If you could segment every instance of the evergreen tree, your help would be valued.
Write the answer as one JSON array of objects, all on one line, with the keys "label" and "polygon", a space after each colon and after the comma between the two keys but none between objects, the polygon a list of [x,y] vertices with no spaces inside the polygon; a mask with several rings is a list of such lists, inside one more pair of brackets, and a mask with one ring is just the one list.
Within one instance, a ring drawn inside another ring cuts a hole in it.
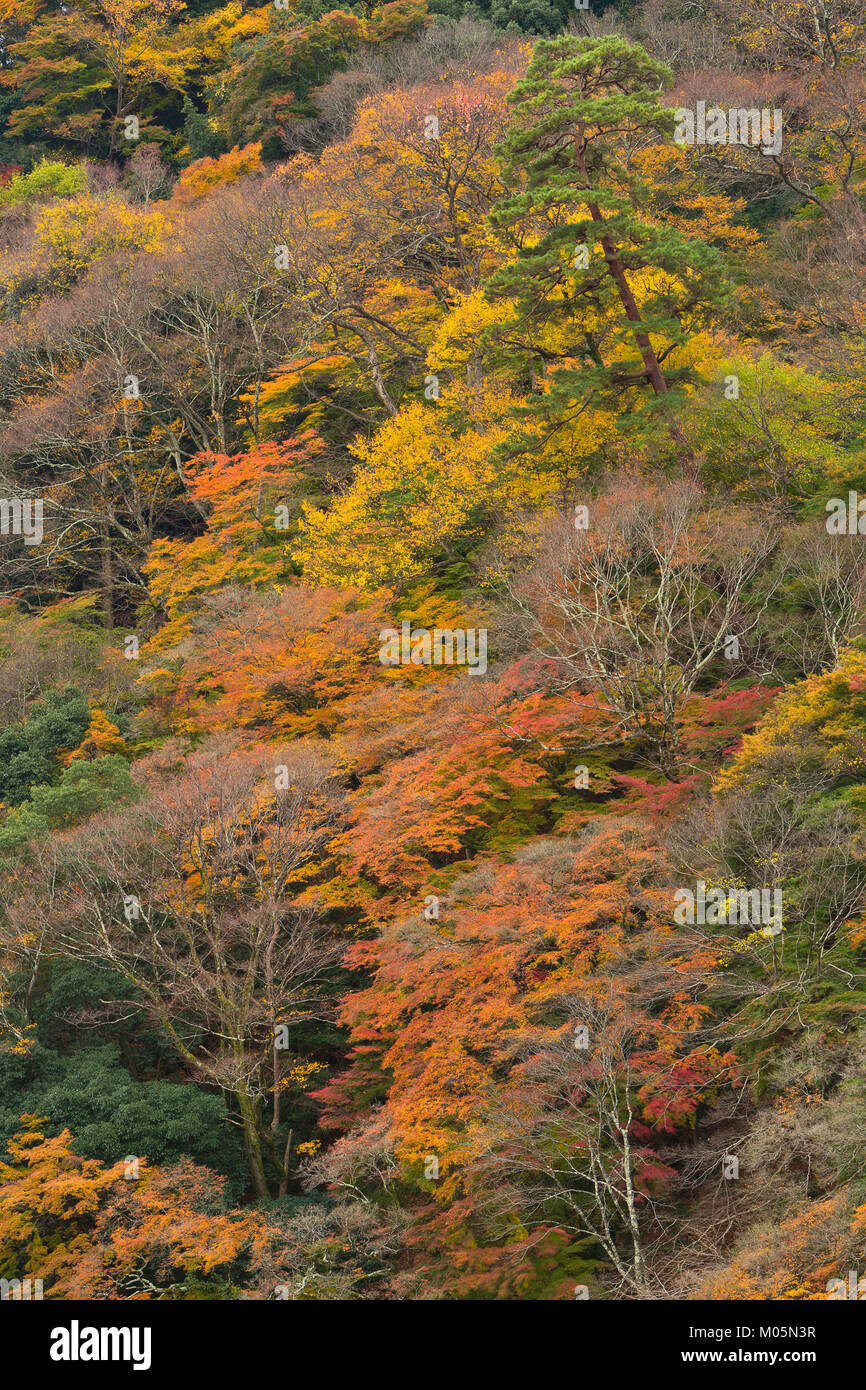
[{"label": "evergreen tree", "polygon": [[573,419],[590,401],[617,402],[625,392],[639,387],[661,413],[683,464],[692,471],[695,459],[676,418],[674,389],[684,376],[664,364],[729,294],[722,257],[716,248],[652,217],[652,190],[630,163],[636,149],[673,136],[674,112],[660,104],[660,93],[673,81],[670,71],[640,48],[615,35],[598,39],[566,36],[537,44],[526,76],[509,96],[516,115],[501,148],[504,181],[511,192],[491,210],[491,223],[511,240],[518,254],[488,281],[487,297],[512,299],[518,323],[498,336],[540,364],[546,388],[536,395],[527,412],[549,428]]}]

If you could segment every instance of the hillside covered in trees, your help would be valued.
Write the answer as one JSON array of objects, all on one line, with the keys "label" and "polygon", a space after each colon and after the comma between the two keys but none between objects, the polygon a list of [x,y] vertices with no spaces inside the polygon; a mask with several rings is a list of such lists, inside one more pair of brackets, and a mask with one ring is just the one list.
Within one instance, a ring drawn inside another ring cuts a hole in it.
[{"label": "hillside covered in trees", "polygon": [[41,1280],[46,1300],[829,1300],[866,1257],[866,19],[861,0],[477,0],[366,0],[331,9],[321,0],[0,0],[0,1281]]}]

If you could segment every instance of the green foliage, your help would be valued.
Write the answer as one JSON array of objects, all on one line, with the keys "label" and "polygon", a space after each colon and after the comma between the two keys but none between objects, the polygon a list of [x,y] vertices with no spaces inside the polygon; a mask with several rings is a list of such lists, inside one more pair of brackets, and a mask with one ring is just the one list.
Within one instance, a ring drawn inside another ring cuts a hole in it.
[{"label": "green foliage", "polygon": [[228,143],[225,136],[205,113],[199,112],[189,97],[185,95],[183,106],[184,123],[183,130],[191,161],[203,158],[215,158],[227,151]]},{"label": "green foliage", "polygon": [[87,761],[78,760],[65,769],[57,785],[41,785],[34,787],[29,800],[10,812],[6,820],[0,827],[0,853],[20,850],[35,837],[53,829],[63,829],[80,823],[98,812],[116,805],[130,802],[137,797],[137,789],[131,777],[127,760],[119,755],[113,754]]},{"label": "green foliage", "polygon": [[21,1114],[38,1114],[46,1119],[45,1134],[57,1135],[67,1126],[75,1136],[74,1149],[82,1155],[113,1164],[128,1156],[146,1158],[151,1166],[175,1163],[184,1155],[228,1175],[235,1196],[243,1190],[243,1158],[238,1141],[230,1126],[222,1099],[193,1085],[164,1080],[134,1081],[121,1063],[116,1045],[78,1047],[64,1055],[37,1045],[25,1058],[0,1053],[0,1147],[21,1128]]},{"label": "green foliage", "polygon": [[140,997],[134,986],[114,973],[86,961],[57,957],[47,961],[41,971],[30,1002],[31,1015],[36,1024],[38,1041],[45,1047],[64,1052],[81,1040],[78,1020],[85,1017],[92,1021],[87,1034],[90,1042],[117,1044],[117,1026],[105,1013],[105,999],[129,1003],[120,1039],[124,1063],[132,1076],[137,1077],[174,1073],[180,1064],[177,1053],[167,1038],[150,1024],[145,1014],[139,1011]]},{"label": "green foliage", "polygon": [[280,127],[315,113],[315,107],[308,97],[313,88],[322,85],[333,72],[344,66],[347,56],[359,46],[362,34],[361,21],[352,13],[337,10],[290,36],[280,27],[237,46],[231,67],[210,85],[207,122],[209,130],[223,134],[226,148],[261,140],[264,158],[278,158],[283,152]]},{"label": "green foliage", "polygon": [[73,196],[86,190],[87,182],[83,169],[79,166],[43,158],[31,172],[15,174],[6,186],[0,187],[0,206],[14,207],[32,201]]},{"label": "green foliage", "polygon": [[[492,275],[484,291],[491,300],[511,300],[520,329],[506,329],[504,357],[534,356],[545,376],[547,362],[554,364],[547,389],[520,412],[553,428],[593,402],[616,404],[627,389],[633,393],[623,426],[633,427],[643,410],[663,398],[689,374],[666,361],[729,295],[722,257],[713,246],[649,215],[650,189],[635,171],[630,153],[636,141],[669,141],[674,127],[674,111],[661,104],[660,94],[673,78],[669,69],[623,38],[614,36],[597,39],[565,37],[536,44],[527,74],[509,95],[515,117],[501,148],[504,181],[513,191],[492,208],[489,221],[517,248],[516,258]],[[489,335],[494,342],[503,335],[495,327]],[[643,398],[633,396],[636,385],[643,389]]]},{"label": "green foliage", "polygon": [[407,38],[421,31],[427,18],[425,0],[392,0],[368,19],[350,9],[327,9],[323,15],[297,26],[290,14],[268,31],[237,45],[228,67],[208,84],[208,129],[222,132],[227,148],[261,140],[263,158],[276,159],[285,155],[284,134],[296,120],[316,116],[317,108],[312,93],[346,65],[349,56],[368,45]]},{"label": "green foliage", "polygon": [[751,1059],[776,1045],[794,1016],[798,1027],[847,1029],[861,1012],[864,969],[863,907],[866,902],[866,852],[862,832],[866,798],[866,764],[862,752],[866,719],[866,659],[861,651],[849,647],[836,669],[789,687],[742,746],[715,786],[716,815],[710,826],[693,824],[692,835],[704,843],[706,880],[727,888],[768,886],[782,894],[782,930],[767,938],[756,932],[734,941],[729,927],[715,927],[722,965],[716,986],[729,1018],[736,1018],[746,1039],[741,1050]]},{"label": "green foliage", "polygon": [[[853,383],[782,361],[767,351],[756,360],[737,354],[714,364],[718,388],[697,393],[688,406],[704,458],[703,475],[707,482],[750,500],[771,499],[789,509],[823,513],[825,497],[831,492],[843,497],[866,476],[866,457],[862,445],[866,400]],[[727,398],[721,386],[732,378],[736,379],[736,397]]]},{"label": "green foliage", "polygon": [[25,722],[6,727],[0,735],[0,801],[15,806],[26,800],[33,785],[54,780],[60,768],[58,753],[76,748],[89,726],[90,716],[87,701],[80,691],[69,688],[61,692],[52,692],[34,706]]},{"label": "green foliage", "polygon": [[560,32],[564,28],[572,10],[567,0],[526,0],[525,4],[516,0],[480,0],[476,3],[467,3],[463,0],[431,0],[430,9],[432,14],[456,20],[463,16],[486,19],[498,28],[529,34],[547,35]]}]

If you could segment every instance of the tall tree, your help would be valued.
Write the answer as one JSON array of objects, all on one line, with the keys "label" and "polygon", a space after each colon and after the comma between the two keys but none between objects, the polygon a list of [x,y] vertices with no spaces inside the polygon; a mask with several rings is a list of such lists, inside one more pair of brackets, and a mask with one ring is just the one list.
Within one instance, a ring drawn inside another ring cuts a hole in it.
[{"label": "tall tree", "polygon": [[493,208],[491,222],[512,240],[517,256],[489,280],[488,295],[513,300],[519,324],[506,330],[509,347],[541,363],[545,384],[530,408],[546,431],[556,429],[601,397],[619,399],[626,390],[650,388],[685,468],[695,471],[694,455],[678,421],[670,392],[683,376],[664,364],[727,295],[723,260],[716,249],[651,216],[650,191],[629,161],[632,151],[673,135],[674,113],[660,104],[660,92],[671,82],[671,72],[640,48],[617,36],[591,39],[567,37],[537,43],[527,74],[510,95],[515,120],[502,146],[504,179],[512,192]]},{"label": "tall tree", "polygon": [[320,863],[338,812],[328,770],[313,754],[298,751],[268,771],[277,792],[262,784],[261,770],[247,757],[218,748],[189,758],[187,775],[160,785],[141,804],[141,819],[115,815],[91,824],[64,845],[49,839],[28,883],[30,888],[11,906],[2,932],[10,954],[26,947],[21,912],[33,911],[37,901],[66,926],[51,948],[64,956],[97,962],[136,988],[149,1015],[164,1029],[182,1059],[205,1084],[215,1085],[233,1100],[244,1139],[253,1188],[259,1197],[268,1194],[267,1163],[284,1184],[289,1150],[281,1157],[262,1118],[262,1106],[281,1086],[278,1030],[328,1013],[324,987],[341,949],[298,895]]}]

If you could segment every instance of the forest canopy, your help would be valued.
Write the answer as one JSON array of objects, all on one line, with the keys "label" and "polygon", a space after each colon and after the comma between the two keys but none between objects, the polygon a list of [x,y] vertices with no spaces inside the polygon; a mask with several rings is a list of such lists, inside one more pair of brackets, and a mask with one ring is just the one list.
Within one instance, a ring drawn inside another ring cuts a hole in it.
[{"label": "forest canopy", "polygon": [[860,0],[528,0],[368,0],[331,9],[318,0],[0,0],[0,1284],[5,1298],[38,1279],[48,1300],[828,1300],[865,1258],[866,949],[866,20]]}]

